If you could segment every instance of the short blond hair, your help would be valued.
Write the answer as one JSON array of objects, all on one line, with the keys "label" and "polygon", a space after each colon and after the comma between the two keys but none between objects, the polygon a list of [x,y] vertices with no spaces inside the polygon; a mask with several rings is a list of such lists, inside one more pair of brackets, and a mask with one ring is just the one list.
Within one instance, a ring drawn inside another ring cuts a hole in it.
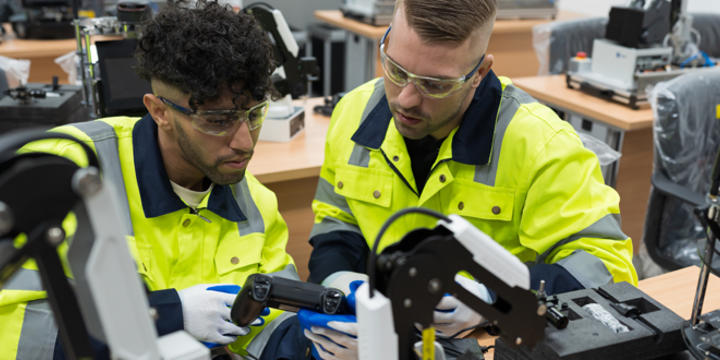
[{"label": "short blond hair", "polygon": [[490,22],[494,22],[496,11],[496,0],[397,0],[395,7],[396,12],[402,3],[408,25],[416,31],[422,39],[430,43],[439,42],[447,42],[460,43],[466,40],[477,29]]}]

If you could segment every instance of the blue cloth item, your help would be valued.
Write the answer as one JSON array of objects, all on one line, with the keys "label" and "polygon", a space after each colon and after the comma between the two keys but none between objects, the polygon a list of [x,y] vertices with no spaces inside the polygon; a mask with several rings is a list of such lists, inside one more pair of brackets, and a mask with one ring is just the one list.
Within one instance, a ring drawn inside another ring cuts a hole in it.
[{"label": "blue cloth item", "polygon": [[[300,309],[297,314],[298,320],[302,328],[311,331],[312,326],[328,328],[337,331],[337,330],[327,325],[330,322],[358,322],[355,314],[356,302],[356,298],[355,293],[357,289],[364,281],[360,280],[356,280],[349,283],[350,294],[345,297],[349,308],[352,314],[334,314],[332,315],[320,313],[305,309]],[[314,344],[311,347],[313,356],[317,359],[320,359],[319,355]],[[351,334],[345,334],[348,335],[354,336]]]},{"label": "blue cloth item", "polygon": [[212,286],[207,288],[207,290],[209,290],[231,294],[238,294],[241,289],[241,286],[235,285],[215,285],[217,286]]},{"label": "blue cloth item", "polygon": [[537,264],[529,267],[531,282],[531,289],[537,290],[539,286],[540,280],[545,280],[545,292],[547,295],[551,295],[575,290],[584,289],[584,286],[564,268],[556,264]]}]

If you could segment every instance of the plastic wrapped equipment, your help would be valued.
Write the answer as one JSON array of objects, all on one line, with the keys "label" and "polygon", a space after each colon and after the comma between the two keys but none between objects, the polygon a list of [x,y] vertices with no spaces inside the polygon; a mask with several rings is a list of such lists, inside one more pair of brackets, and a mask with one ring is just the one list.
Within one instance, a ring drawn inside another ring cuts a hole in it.
[{"label": "plastic wrapped equipment", "polygon": [[582,51],[591,57],[593,40],[597,38],[603,38],[605,34],[605,28],[608,20],[605,16],[600,18],[586,18],[573,20],[548,22],[533,27],[533,45],[540,65],[538,75],[558,74],[567,72],[570,57],[575,56],[577,52]]},{"label": "plastic wrapped equipment", "polygon": [[[679,185],[696,198],[703,199],[709,190],[710,180],[714,159],[720,145],[720,122],[717,118],[718,105],[720,105],[720,69],[699,70],[681,76],[669,81],[658,83],[649,95],[655,118],[654,129],[654,175],[663,175],[672,183]],[[695,206],[672,196],[662,196],[654,186],[651,194],[645,227],[644,242],[654,260],[664,267],[670,269],[700,263],[698,252],[698,243],[705,240],[704,228],[695,217],[693,210]],[[652,213],[662,211],[658,217]],[[660,261],[653,253],[660,254]]]}]

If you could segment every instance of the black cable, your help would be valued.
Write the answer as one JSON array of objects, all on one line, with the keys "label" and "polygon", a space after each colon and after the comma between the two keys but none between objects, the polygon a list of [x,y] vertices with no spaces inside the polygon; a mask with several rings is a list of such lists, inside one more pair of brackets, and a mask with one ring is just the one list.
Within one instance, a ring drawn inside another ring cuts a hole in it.
[{"label": "black cable", "polygon": [[712,172],[711,179],[711,183],[709,192],[712,197],[717,196],[719,192],[720,182],[720,148],[716,155]]},{"label": "black cable", "polygon": [[88,161],[88,165],[100,169],[98,158],[95,153],[87,144],[72,136],[63,133],[49,132],[44,129],[24,129],[4,135],[0,139],[0,163],[4,162],[17,155],[17,150],[31,142],[48,139],[63,139],[72,141],[80,145],[86,154]]},{"label": "black cable", "polygon": [[367,264],[369,281],[370,298],[374,297],[375,281],[375,273],[377,258],[377,250],[382,236],[390,225],[401,216],[411,213],[418,213],[428,215],[448,222],[452,222],[449,218],[441,213],[430,209],[418,207],[410,207],[401,210],[395,213],[387,219],[380,229],[377,235],[370,253]]},{"label": "black cable", "polygon": [[251,9],[257,7],[264,7],[267,9],[272,11],[276,8],[267,3],[263,2],[256,2],[249,5],[248,5],[241,10],[244,12],[246,12],[246,10]]}]

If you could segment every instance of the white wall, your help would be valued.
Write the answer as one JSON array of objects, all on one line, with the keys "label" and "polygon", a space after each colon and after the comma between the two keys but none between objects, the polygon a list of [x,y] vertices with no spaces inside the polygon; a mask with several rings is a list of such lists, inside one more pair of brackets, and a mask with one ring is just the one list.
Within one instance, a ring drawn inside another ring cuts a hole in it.
[{"label": "white wall", "polygon": [[[625,5],[630,2],[627,0],[558,0],[558,6],[560,10],[563,10],[597,16],[607,16],[611,6],[618,5]],[[689,1],[688,6],[688,12],[707,12],[720,13],[720,1],[716,0],[685,0]]]}]

